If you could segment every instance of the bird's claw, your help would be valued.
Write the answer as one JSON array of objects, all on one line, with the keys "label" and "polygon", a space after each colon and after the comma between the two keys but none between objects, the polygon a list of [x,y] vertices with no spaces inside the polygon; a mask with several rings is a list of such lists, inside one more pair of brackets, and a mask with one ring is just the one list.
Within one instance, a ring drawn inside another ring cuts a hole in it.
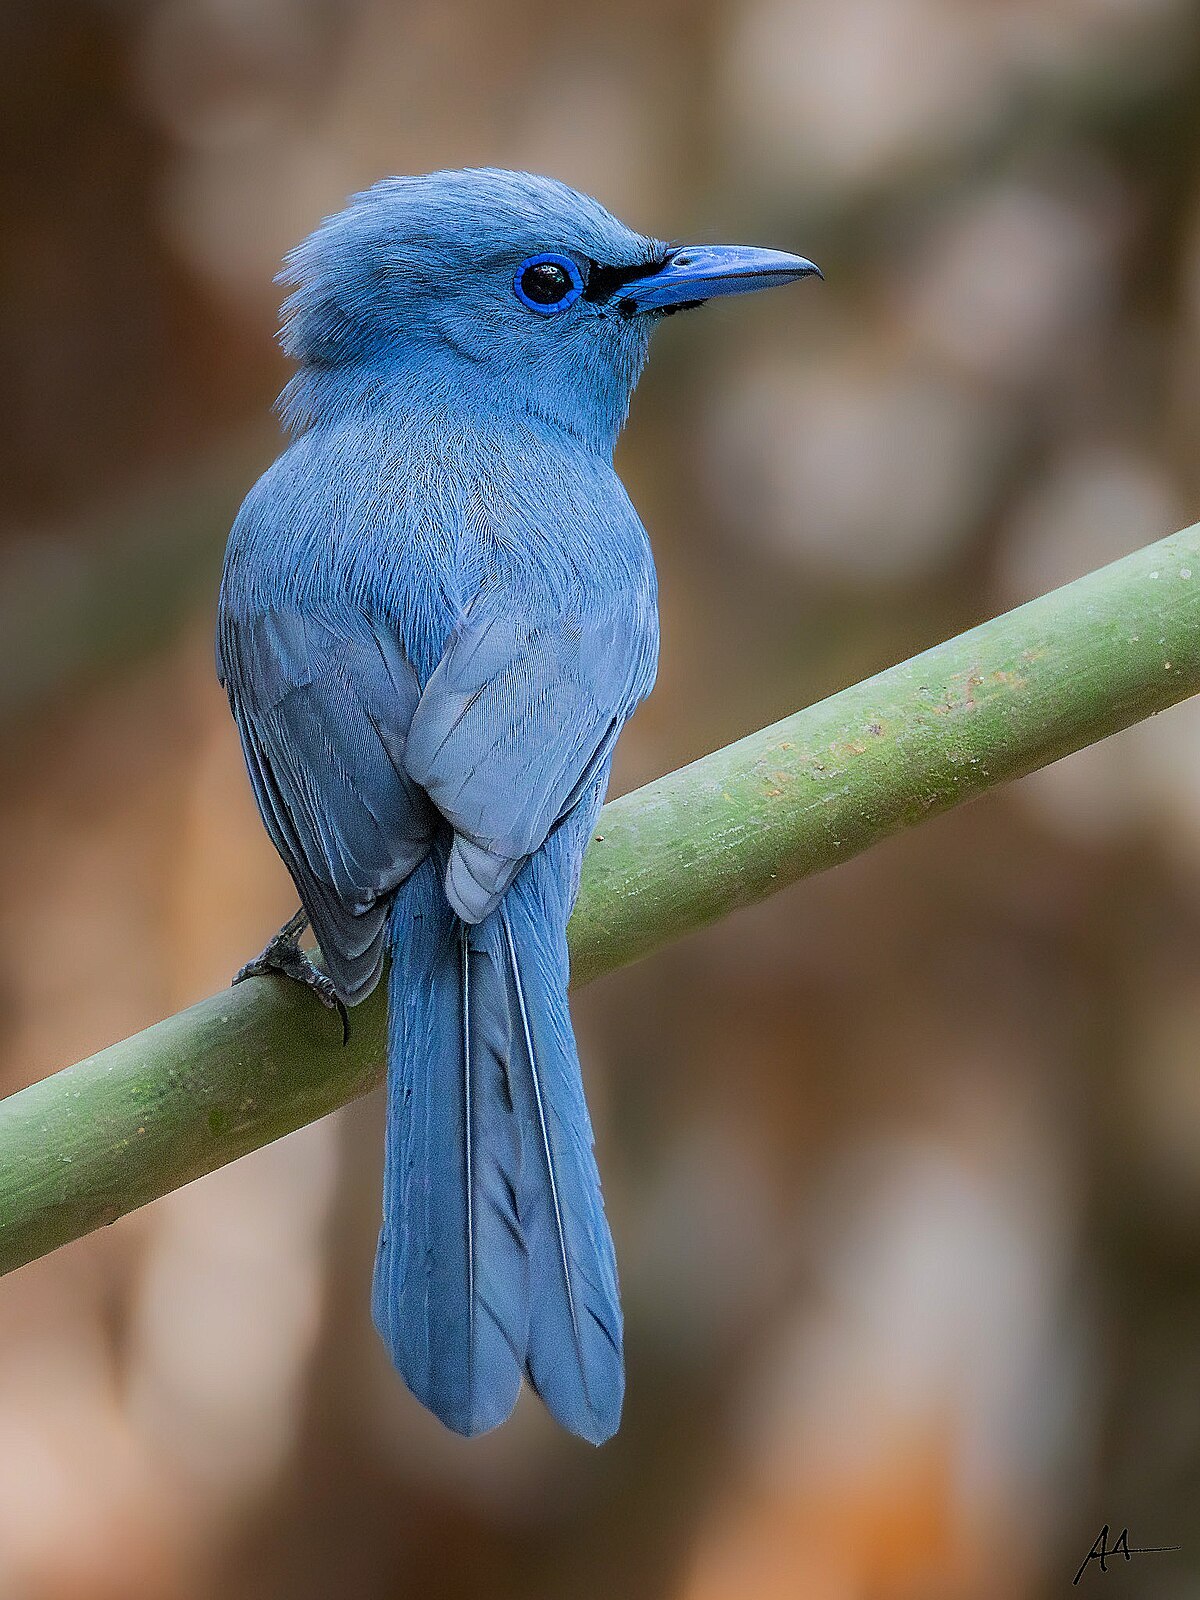
[{"label": "bird's claw", "polygon": [[281,975],[310,989],[327,1009],[336,1010],[341,1020],[344,1046],[349,1040],[350,1028],[347,1008],[338,995],[331,979],[315,965],[298,944],[294,935],[286,928],[270,940],[262,952],[238,971],[233,980],[234,986],[253,976]]}]

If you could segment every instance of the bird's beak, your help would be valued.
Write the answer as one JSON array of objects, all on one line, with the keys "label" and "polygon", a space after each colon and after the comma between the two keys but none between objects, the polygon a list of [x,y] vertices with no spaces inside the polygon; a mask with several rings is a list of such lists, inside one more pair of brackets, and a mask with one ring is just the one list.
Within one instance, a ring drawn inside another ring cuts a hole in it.
[{"label": "bird's beak", "polygon": [[823,276],[814,262],[792,254],[758,247],[711,245],[686,245],[671,251],[657,269],[621,285],[618,304],[635,312],[664,310],[698,304],[717,296],[740,294],[787,283],[810,275]]}]

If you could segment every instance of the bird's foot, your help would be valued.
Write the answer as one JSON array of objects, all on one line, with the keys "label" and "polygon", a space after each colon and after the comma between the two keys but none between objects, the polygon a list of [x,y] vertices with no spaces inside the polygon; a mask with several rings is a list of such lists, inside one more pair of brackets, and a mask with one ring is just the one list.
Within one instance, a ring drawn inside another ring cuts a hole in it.
[{"label": "bird's foot", "polygon": [[234,986],[253,976],[282,975],[309,988],[327,1009],[336,1010],[341,1020],[344,1046],[348,1042],[350,1033],[348,1013],[329,976],[319,969],[298,943],[299,935],[307,924],[307,918],[301,910],[269,942],[260,954],[241,968],[233,979]]}]

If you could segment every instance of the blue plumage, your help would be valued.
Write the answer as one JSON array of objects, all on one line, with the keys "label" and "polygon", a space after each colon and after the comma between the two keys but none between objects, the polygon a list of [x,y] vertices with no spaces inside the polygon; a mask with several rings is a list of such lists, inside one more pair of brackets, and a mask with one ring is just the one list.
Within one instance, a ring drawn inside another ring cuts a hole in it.
[{"label": "blue plumage", "polygon": [[[470,1435],[499,1424],[513,1407],[524,1375],[565,1427],[598,1443],[617,1428],[624,1386],[617,1277],[567,1003],[567,924],[618,733],[654,680],[658,643],[655,575],[647,538],[610,462],[655,321],[670,309],[815,271],[798,256],[714,247],[681,252],[629,231],[589,198],[530,174],[478,171],[385,181],[356,199],[289,256],[283,344],[299,365],[280,402],[295,440],[249,494],[231,533],[218,619],[218,658],[265,826],[293,876],[330,977],[308,976],[323,997],[353,1005],[373,988],[390,953],[387,1138],[383,1214],[373,1296],[375,1322],[410,1389],[451,1427]],[[299,956],[281,962],[271,946],[257,965],[305,976]]]}]

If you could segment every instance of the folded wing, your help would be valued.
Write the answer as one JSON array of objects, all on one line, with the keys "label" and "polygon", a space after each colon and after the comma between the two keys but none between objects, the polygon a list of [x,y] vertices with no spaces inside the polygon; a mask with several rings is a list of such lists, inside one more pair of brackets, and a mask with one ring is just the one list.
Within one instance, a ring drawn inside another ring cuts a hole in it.
[{"label": "folded wing", "polygon": [[373,988],[382,967],[387,904],[391,893],[428,853],[435,815],[406,767],[406,735],[420,697],[417,677],[392,634],[356,613],[321,618],[283,607],[222,625],[219,647],[220,676],[228,691],[253,787],[269,833],[295,881],[331,975],[343,999],[351,1004]]},{"label": "folded wing", "polygon": [[407,744],[407,770],[453,827],[456,835],[446,872],[446,892],[453,907],[466,922],[480,923],[496,906],[523,865],[606,766],[622,726],[653,680],[657,633],[647,622],[645,607],[627,604],[584,617],[570,615],[548,624],[529,624],[510,611],[470,609],[451,638],[414,714]]}]

